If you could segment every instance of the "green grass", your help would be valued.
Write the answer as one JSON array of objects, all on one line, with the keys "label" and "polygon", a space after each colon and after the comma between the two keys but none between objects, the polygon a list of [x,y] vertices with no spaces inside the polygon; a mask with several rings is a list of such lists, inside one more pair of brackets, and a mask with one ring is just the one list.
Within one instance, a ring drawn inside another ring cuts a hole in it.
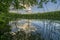
[{"label": "green grass", "polygon": [[42,13],[30,14],[23,14],[11,13],[3,14],[5,13],[0,14],[0,20],[8,20],[6,19],[10,20],[23,19],[45,19],[56,20],[60,20],[60,11],[56,11],[54,12],[50,12]]},{"label": "green grass", "polygon": [[13,18],[12,19],[16,18],[25,19],[45,19],[56,20],[60,20],[60,11],[56,11],[54,12],[50,12],[42,13],[30,14],[22,14],[12,13],[9,15]]}]

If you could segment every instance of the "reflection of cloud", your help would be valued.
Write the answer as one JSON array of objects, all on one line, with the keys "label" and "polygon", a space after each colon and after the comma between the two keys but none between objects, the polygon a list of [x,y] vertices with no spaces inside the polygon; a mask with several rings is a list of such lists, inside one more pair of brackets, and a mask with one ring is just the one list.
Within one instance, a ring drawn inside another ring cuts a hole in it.
[{"label": "reflection of cloud", "polygon": [[[29,24],[28,24],[28,20],[21,20],[21,21],[17,21],[16,25],[15,25],[15,21],[12,21],[8,23],[12,26],[12,31],[16,32],[15,31],[19,31],[22,30],[26,32],[31,32],[32,31],[35,32],[38,29],[34,25],[31,24],[32,21],[31,20],[29,20]],[[17,28],[16,28],[16,25],[17,25]],[[17,29],[17,30],[14,29]],[[18,29],[17,28],[18,28]],[[15,31],[14,30],[15,30]]]},{"label": "reflection of cloud", "polygon": [[24,26],[18,26],[18,28],[19,28],[25,31],[25,32],[29,32],[33,31],[33,32],[38,29],[35,28],[35,27],[27,23],[26,23],[24,24],[22,25]]}]

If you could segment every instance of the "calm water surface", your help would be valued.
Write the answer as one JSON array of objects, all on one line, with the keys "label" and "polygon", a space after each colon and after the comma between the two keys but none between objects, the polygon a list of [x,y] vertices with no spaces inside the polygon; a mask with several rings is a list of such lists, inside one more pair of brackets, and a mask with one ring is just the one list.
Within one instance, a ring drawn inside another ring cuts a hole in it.
[{"label": "calm water surface", "polygon": [[[30,20],[30,22],[29,23],[36,28],[37,28],[36,32],[40,33],[41,35],[42,38],[43,36],[44,40],[60,40],[60,21],[52,20],[37,20],[33,19],[35,20]],[[16,21],[11,21],[9,24],[13,27],[11,28],[14,33],[16,31],[20,29],[18,28],[20,27],[16,28],[16,25],[19,26],[21,26],[25,24],[26,22],[27,24],[27,19],[23,19]],[[16,22],[18,24],[15,25]]]}]

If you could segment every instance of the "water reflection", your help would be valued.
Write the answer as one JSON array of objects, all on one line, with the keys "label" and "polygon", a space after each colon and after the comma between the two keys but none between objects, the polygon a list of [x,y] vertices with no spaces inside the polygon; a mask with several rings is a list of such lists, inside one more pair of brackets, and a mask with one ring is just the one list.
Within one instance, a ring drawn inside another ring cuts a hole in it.
[{"label": "water reflection", "polygon": [[[35,32],[36,32],[40,33],[42,38],[44,38],[44,40],[60,40],[60,21],[47,20],[31,20],[30,24],[29,24],[31,28],[31,25],[33,30],[34,28]],[[12,27],[12,31],[14,32],[18,30],[20,30],[21,26],[23,26],[24,24],[24,27],[27,22],[27,19],[21,19],[23,20],[16,21],[12,21],[9,23]],[[16,22],[18,27],[16,28],[15,22]],[[36,28],[37,30],[35,30]]]}]

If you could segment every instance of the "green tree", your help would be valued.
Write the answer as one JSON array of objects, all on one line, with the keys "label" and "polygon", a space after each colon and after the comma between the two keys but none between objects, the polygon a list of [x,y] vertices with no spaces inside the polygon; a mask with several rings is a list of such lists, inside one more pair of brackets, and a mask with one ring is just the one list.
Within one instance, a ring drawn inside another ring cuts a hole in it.
[{"label": "green tree", "polygon": [[43,3],[48,4],[46,3],[51,2],[56,3],[58,1],[56,0],[40,0],[40,2],[37,1],[39,0],[0,0],[0,13],[3,12],[5,13],[8,12],[10,6],[13,5],[14,5],[14,6],[16,9],[21,8],[19,9],[23,8],[27,8],[24,6],[26,5],[27,7],[37,5],[40,7],[43,7]]}]

